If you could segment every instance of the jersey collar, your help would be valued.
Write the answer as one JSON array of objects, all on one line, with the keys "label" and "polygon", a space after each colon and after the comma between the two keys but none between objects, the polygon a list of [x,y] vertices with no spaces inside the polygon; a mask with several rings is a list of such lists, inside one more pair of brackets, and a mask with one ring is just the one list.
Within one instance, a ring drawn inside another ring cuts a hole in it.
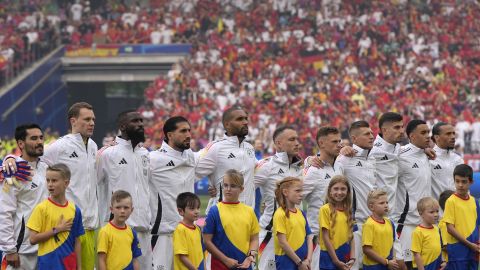
[{"label": "jersey collar", "polygon": [[393,153],[400,148],[398,145],[399,144],[392,144],[383,139],[379,134],[378,134],[374,142],[374,147],[378,147],[390,153]]},{"label": "jersey collar", "polygon": [[[286,152],[277,152],[275,155],[275,156],[277,159],[279,161],[284,164],[290,165],[289,162],[288,156]],[[302,161],[299,157],[294,157],[291,165],[299,165]]]},{"label": "jersey collar", "polygon": [[183,151],[179,151],[172,148],[167,142],[163,141],[160,150],[166,151],[165,152],[172,156],[180,158],[183,157],[184,153],[189,149]]},{"label": "jersey collar", "polygon": [[[132,148],[132,145],[131,140],[126,140],[118,136],[115,137],[115,142],[119,144],[120,145],[127,147]],[[138,149],[143,147],[143,142],[142,144],[141,142],[136,145],[135,149]]]},{"label": "jersey collar", "polygon": [[364,149],[354,144],[353,144],[352,148],[356,151],[356,155],[354,156],[359,157],[361,157],[367,159],[368,157],[368,155],[371,149]]},{"label": "jersey collar", "polygon": [[406,148],[409,148],[407,147],[411,148],[414,153],[418,153],[422,152],[420,153],[424,154],[425,150],[418,147],[411,143],[410,142],[407,146],[406,144]]},{"label": "jersey collar", "polygon": [[450,150],[448,149],[443,149],[439,147],[437,146],[439,145],[435,145],[433,149],[437,154],[438,156],[442,156],[446,155],[445,156],[449,154],[450,152]]},{"label": "jersey collar", "polygon": [[241,144],[237,136],[229,136],[226,134],[225,133],[223,138],[228,141],[234,143],[238,146],[239,146],[244,142],[246,141],[244,139],[242,142]]}]

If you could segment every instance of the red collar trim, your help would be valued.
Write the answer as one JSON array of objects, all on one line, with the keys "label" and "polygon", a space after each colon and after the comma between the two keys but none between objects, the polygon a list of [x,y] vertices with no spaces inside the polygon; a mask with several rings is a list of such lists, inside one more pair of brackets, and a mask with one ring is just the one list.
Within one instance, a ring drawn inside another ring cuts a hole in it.
[{"label": "red collar trim", "polygon": [[241,203],[239,202],[226,202],[222,201],[221,203],[229,205],[233,205]]},{"label": "red collar trim", "polygon": [[426,227],[422,225],[418,225],[418,227],[425,229],[433,229],[434,228],[433,224],[431,227]]},{"label": "red collar trim", "polygon": [[454,195],[461,199],[467,201],[465,200],[469,200],[470,196],[470,195],[467,194],[467,198],[464,198],[459,195],[460,194],[454,193]]},{"label": "red collar trim", "polygon": [[378,223],[381,224],[385,224],[385,219],[381,219],[383,220],[381,221],[376,220],[373,216],[370,216],[372,219],[373,220]]},{"label": "red collar trim", "polygon": [[179,223],[181,224],[189,229],[194,230],[196,229],[196,226],[195,225],[191,226],[188,225],[182,222]]},{"label": "red collar trim", "polygon": [[293,213],[297,213],[298,211],[295,207],[295,210],[294,211],[289,209],[287,210]]},{"label": "red collar trim", "polygon": [[122,228],[123,227],[119,227],[114,224],[112,224],[114,223],[110,221],[109,224],[115,228],[119,230],[123,230],[127,229],[127,225],[125,224],[126,225]]},{"label": "red collar trim", "polygon": [[48,200],[53,204],[59,207],[63,207],[61,208],[67,207],[69,203],[67,199],[67,203],[66,201],[65,205],[62,205],[55,202],[49,197]]}]

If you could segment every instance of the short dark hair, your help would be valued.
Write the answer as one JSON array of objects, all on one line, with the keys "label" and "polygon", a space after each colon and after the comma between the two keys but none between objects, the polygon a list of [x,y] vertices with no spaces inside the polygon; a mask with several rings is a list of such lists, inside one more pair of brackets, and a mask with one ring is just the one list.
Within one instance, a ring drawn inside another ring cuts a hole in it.
[{"label": "short dark hair", "polygon": [[316,141],[318,141],[320,137],[325,137],[329,135],[330,134],[338,134],[340,133],[338,129],[336,127],[328,126],[323,126],[325,127],[320,127],[318,131],[317,132],[316,137]]},{"label": "short dark hair", "polygon": [[468,181],[473,181],[473,168],[466,164],[458,164],[454,169],[453,174],[454,178],[455,176],[466,177],[470,180]]},{"label": "short dark hair", "polygon": [[117,126],[119,129],[121,125],[126,121],[128,114],[135,112],[138,112],[134,109],[128,109],[130,110],[126,110],[118,114],[116,122],[117,122]]},{"label": "short dark hair", "polygon": [[439,122],[435,124],[432,128],[432,136],[431,138],[434,143],[435,141],[435,140],[434,136],[436,135],[440,135],[441,127],[444,126],[449,125],[448,123],[444,122]]},{"label": "short dark hair", "polygon": [[439,204],[442,210],[446,209],[445,208],[445,205],[447,200],[451,195],[455,193],[454,191],[450,190],[446,190],[442,192],[439,197]]},{"label": "short dark hair", "polygon": [[188,207],[194,207],[192,208],[200,207],[201,203],[200,199],[199,198],[196,194],[189,192],[183,192],[185,193],[181,193],[178,195],[176,200],[177,208],[184,210]]},{"label": "short dark hair", "polygon": [[71,172],[68,166],[62,163],[58,163],[53,165],[52,165],[47,168],[47,171],[52,171],[60,173],[60,174],[64,180],[70,180],[71,176]]},{"label": "short dark hair", "polygon": [[273,132],[273,140],[275,143],[276,138],[280,135],[286,130],[295,130],[292,126],[284,125],[279,127]]},{"label": "short dark hair", "polygon": [[41,127],[38,125],[34,123],[29,123],[27,124],[23,124],[16,127],[15,132],[15,140],[18,142],[20,140],[26,141],[27,131],[29,129],[39,129],[42,131]]},{"label": "short dark hair", "polygon": [[349,132],[348,130],[350,137],[351,137],[352,132],[361,128],[369,128],[370,126],[368,122],[363,120],[359,120],[352,123],[349,128]]},{"label": "short dark hair", "polygon": [[163,129],[164,137],[164,141],[168,143],[168,135],[167,137],[168,132],[172,132],[176,130],[178,128],[177,125],[179,123],[185,122],[189,124],[190,125],[189,121],[184,117],[182,116],[175,116],[168,119],[167,120],[164,124]]},{"label": "short dark hair", "polygon": [[379,119],[379,128],[383,128],[381,127],[386,123],[396,122],[403,121],[403,119],[402,115],[399,114],[394,112],[385,112],[387,113],[383,113]]},{"label": "short dark hair", "polygon": [[124,199],[128,198],[132,199],[132,197],[130,193],[126,191],[122,190],[117,190],[112,194],[111,201],[111,203],[112,207],[114,203]]},{"label": "short dark hair", "polygon": [[69,120],[72,118],[78,118],[80,113],[80,110],[83,108],[90,110],[93,110],[93,106],[88,103],[84,102],[76,102],[78,103],[74,103],[69,109],[67,115],[67,120]]},{"label": "short dark hair", "polygon": [[225,127],[225,123],[231,120],[232,114],[234,111],[241,110],[245,112],[246,113],[245,109],[239,106],[233,106],[224,111],[224,112],[222,116],[222,123]]},{"label": "short dark hair", "polygon": [[419,125],[426,124],[426,122],[422,120],[417,119],[413,119],[415,120],[412,120],[407,124],[406,131],[407,136],[409,136]]}]

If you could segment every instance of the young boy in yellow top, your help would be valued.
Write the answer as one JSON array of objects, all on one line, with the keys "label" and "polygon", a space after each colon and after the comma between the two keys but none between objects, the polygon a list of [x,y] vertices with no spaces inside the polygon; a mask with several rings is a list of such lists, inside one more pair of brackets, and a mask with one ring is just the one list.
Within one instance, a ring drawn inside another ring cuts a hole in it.
[{"label": "young boy in yellow top", "polygon": [[430,197],[426,197],[419,200],[417,204],[417,209],[421,218],[421,224],[415,228],[412,234],[412,243],[411,248],[414,258],[413,265],[414,269],[423,270],[436,270],[445,268],[446,264],[442,259],[442,237],[439,228],[435,225],[438,221],[439,209],[438,201]]},{"label": "young boy in yellow top", "polygon": [[388,204],[387,193],[382,190],[376,189],[369,192],[367,199],[367,203],[368,207],[372,213],[370,217],[365,222],[362,229],[362,246],[364,255],[363,260],[363,270],[382,270],[391,269],[398,270],[399,266],[393,253],[393,244],[395,240],[395,229],[392,221],[385,217],[388,212]]},{"label": "young boy in yellow top", "polygon": [[448,233],[447,240],[448,263],[446,268],[450,269],[477,270],[478,266],[478,258],[480,250],[479,242],[479,236],[478,203],[473,197],[469,195],[469,190],[470,186],[473,182],[473,171],[471,167],[465,164],[460,164],[455,167],[454,172],[454,180],[456,191],[446,202],[445,211],[443,219],[446,224]]},{"label": "young boy in yellow top", "polygon": [[[447,243],[448,238],[448,234],[446,224],[442,216],[438,224],[439,229],[442,236],[442,259],[446,262],[448,262]],[[455,193],[454,191],[450,190],[444,190],[440,195],[439,200],[439,204],[444,214],[445,209],[445,205],[448,198]]]},{"label": "young boy in yellow top", "polygon": [[173,238],[174,270],[204,270],[204,264],[203,247],[202,244],[201,229],[193,223],[198,219],[200,208],[200,200],[197,195],[190,192],[185,192],[178,195],[176,202],[179,213],[183,218],[174,231]]},{"label": "young boy in yellow top", "polygon": [[128,192],[122,190],[118,190],[112,193],[110,210],[113,215],[113,219],[100,230],[98,238],[98,262],[99,270],[118,270],[122,269],[127,270],[140,270],[140,266],[137,258],[142,255],[139,243],[135,230],[126,224],[126,222],[133,211],[132,198]]},{"label": "young boy in yellow top", "polygon": [[82,215],[79,207],[66,199],[65,192],[70,182],[70,178],[71,174],[69,168],[63,164],[55,164],[46,169],[46,181],[49,194],[49,198],[40,203],[35,207],[29,220],[26,227],[30,230],[30,240],[31,244],[39,244],[38,253],[38,270],[44,270],[56,269],[77,270],[81,270],[81,245],[79,237],[85,233],[82,223]]}]

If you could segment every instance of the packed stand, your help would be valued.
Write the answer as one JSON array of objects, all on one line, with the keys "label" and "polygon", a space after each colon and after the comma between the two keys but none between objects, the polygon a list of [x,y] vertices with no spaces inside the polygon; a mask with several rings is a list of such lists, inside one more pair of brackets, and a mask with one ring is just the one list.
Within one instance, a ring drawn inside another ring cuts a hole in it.
[{"label": "packed stand", "polygon": [[[479,111],[478,95],[480,91],[478,77],[480,71],[477,34],[480,29],[480,23],[475,18],[480,15],[480,7],[472,1],[456,5],[454,1],[426,5],[404,1],[384,1],[363,2],[274,0],[266,4],[250,1],[199,1],[190,13],[184,13],[183,4],[192,1],[173,1],[168,10],[169,14],[186,14],[185,18],[194,18],[197,28],[191,56],[177,65],[166,75],[161,75],[145,90],[146,102],[141,111],[150,121],[148,133],[160,144],[162,121],[170,114],[188,115],[195,129],[195,137],[208,141],[221,135],[220,114],[225,107],[238,103],[248,108],[252,129],[249,137],[261,139],[272,153],[271,133],[279,123],[301,126],[301,139],[306,154],[314,151],[313,135],[319,125],[328,123],[344,130],[349,122],[366,118],[375,129],[379,111],[396,111],[413,118],[426,119],[430,125],[440,120],[455,123],[455,117],[462,114],[466,122],[474,123]],[[470,137],[480,138],[478,130],[473,133],[471,127],[463,125],[459,130],[459,147],[471,152]]]},{"label": "packed stand", "polygon": [[55,15],[56,11],[55,5],[48,1],[42,0],[26,1],[23,4],[18,1],[8,0],[10,1],[1,1],[0,6],[0,86],[9,82],[24,69],[54,49],[59,45],[58,27],[59,18]]}]

